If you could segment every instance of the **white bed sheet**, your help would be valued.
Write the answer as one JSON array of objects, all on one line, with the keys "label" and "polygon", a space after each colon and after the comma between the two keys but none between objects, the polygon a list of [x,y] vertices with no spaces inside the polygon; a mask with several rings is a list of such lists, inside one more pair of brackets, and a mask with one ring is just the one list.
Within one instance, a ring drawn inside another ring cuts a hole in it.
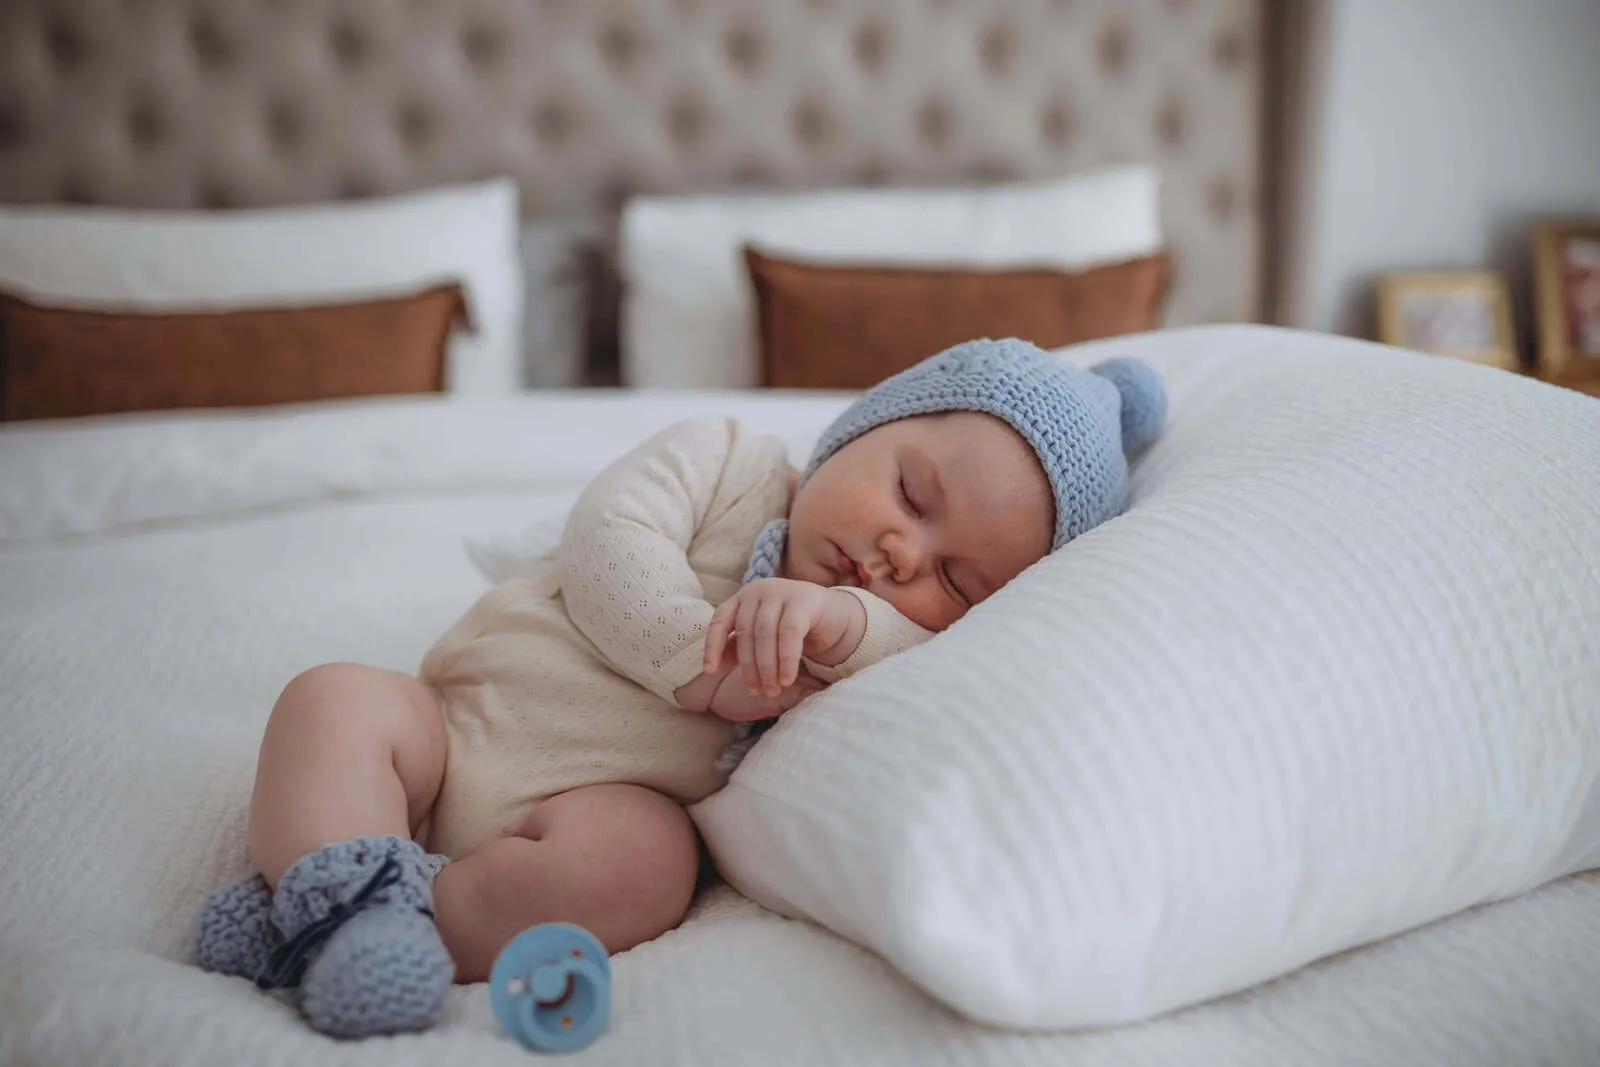
[{"label": "white bed sheet", "polygon": [[[690,414],[727,411],[789,439],[798,457],[844,400],[837,396],[694,395],[562,394],[503,401],[376,401],[255,414],[141,417],[0,429],[0,1063],[210,1064],[519,1064],[529,1055],[499,1035],[481,986],[456,989],[447,1022],[428,1034],[361,1043],[332,1042],[303,1027],[288,1005],[191,966],[191,921],[202,896],[245,871],[244,818],[259,733],[278,689],[297,671],[326,660],[353,659],[407,670],[485,584],[463,548],[468,539],[504,536],[559,515],[591,474],[653,429]],[[820,929],[776,917],[722,887],[707,892],[684,927],[618,958],[612,1029],[573,1063],[980,1065],[1596,1064],[1600,1054],[1600,873],[1584,875],[1316,965],[1249,992],[1131,1028],[1086,1033],[1020,1034],[987,1030],[950,1015],[871,955]],[[1243,326],[1192,330],[1194,365],[1171,380],[1175,404],[1212,357],[1264,336]]]}]

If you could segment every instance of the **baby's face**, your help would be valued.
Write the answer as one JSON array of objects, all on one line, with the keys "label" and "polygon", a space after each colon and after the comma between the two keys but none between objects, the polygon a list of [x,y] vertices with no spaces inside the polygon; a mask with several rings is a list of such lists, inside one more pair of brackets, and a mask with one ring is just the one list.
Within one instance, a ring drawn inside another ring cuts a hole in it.
[{"label": "baby's face", "polygon": [[903,616],[930,630],[944,629],[1048,552],[1053,538],[1054,504],[1048,481],[1032,449],[1008,424],[984,413],[956,412],[897,420],[864,433],[831,456],[798,490],[792,508],[783,572],[791,578],[829,586],[860,585],[894,606]]}]

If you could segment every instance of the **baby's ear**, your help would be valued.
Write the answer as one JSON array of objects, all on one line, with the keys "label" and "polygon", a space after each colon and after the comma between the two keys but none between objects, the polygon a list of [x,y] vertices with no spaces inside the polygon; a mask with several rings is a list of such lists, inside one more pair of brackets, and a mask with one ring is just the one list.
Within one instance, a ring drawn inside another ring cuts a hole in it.
[{"label": "baby's ear", "polygon": [[1117,387],[1121,398],[1120,416],[1123,450],[1130,455],[1139,452],[1158,438],[1164,427],[1167,408],[1167,394],[1159,373],[1145,361],[1129,357],[1118,357],[1103,361],[1090,367],[1090,372],[1107,380]]}]

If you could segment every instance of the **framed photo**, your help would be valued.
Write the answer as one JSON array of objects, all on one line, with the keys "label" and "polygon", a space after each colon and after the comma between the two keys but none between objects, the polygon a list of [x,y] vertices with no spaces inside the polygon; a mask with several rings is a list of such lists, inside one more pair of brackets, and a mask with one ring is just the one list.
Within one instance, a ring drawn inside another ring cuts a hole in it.
[{"label": "framed photo", "polygon": [[1444,356],[1459,358],[1513,371],[1521,370],[1511,320],[1509,290],[1503,275],[1493,271],[1456,271],[1448,272],[1387,274],[1378,284],[1379,338],[1382,342]]},{"label": "framed photo", "polygon": [[1591,385],[1600,380],[1600,218],[1585,220],[1551,221],[1535,228],[1535,299],[1538,339],[1537,373],[1541,378],[1562,384]]}]

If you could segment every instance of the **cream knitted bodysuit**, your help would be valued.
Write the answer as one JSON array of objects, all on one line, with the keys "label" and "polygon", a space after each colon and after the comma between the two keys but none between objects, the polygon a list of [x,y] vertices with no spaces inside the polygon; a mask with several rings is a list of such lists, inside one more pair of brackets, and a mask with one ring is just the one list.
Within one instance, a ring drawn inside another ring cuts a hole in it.
[{"label": "cream knitted bodysuit", "polygon": [[[735,737],[735,725],[709,713],[681,709],[672,694],[700,674],[706,630],[714,608],[738,589],[760,530],[789,511],[791,467],[780,439],[752,433],[731,419],[705,418],[670,426],[612,465],[582,492],[542,573],[496,584],[428,651],[418,674],[440,702],[447,733],[447,762],[441,789],[421,838],[430,850],[458,860],[493,839],[515,833],[541,799],[585,785],[618,782],[641,784],[687,804],[720,789],[727,777],[714,766],[718,755]],[[867,631],[854,655],[833,669],[807,662],[808,670],[827,681],[842,678],[931,636],[871,593],[849,587],[867,608]]]}]

